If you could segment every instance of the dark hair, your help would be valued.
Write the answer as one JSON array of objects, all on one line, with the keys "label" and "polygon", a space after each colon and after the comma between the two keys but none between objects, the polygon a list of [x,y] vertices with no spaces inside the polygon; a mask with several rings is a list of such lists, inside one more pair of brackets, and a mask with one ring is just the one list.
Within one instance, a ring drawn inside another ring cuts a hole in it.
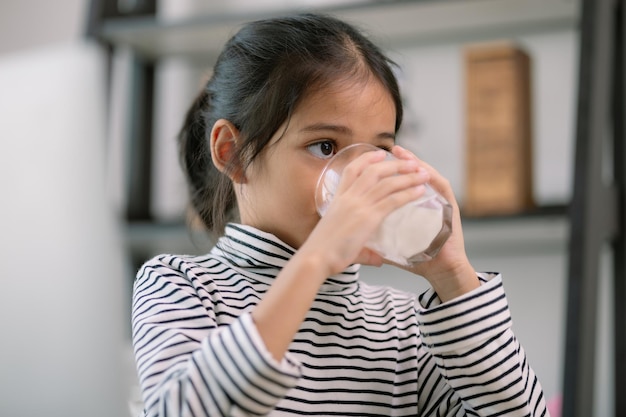
[{"label": "dark hair", "polygon": [[227,42],[214,67],[212,76],[189,110],[178,138],[181,162],[189,184],[192,204],[207,230],[221,236],[227,222],[235,219],[236,202],[233,185],[228,176],[218,170],[212,163],[209,144],[211,128],[218,119],[227,119],[241,132],[237,146],[228,169],[245,169],[260,153],[282,124],[289,119],[296,107],[306,95],[338,80],[373,76],[390,92],[396,108],[396,133],[400,126],[402,118],[402,103],[396,79],[391,67],[393,63],[381,50],[351,25],[329,16],[316,14],[299,15],[262,20],[246,24]]}]

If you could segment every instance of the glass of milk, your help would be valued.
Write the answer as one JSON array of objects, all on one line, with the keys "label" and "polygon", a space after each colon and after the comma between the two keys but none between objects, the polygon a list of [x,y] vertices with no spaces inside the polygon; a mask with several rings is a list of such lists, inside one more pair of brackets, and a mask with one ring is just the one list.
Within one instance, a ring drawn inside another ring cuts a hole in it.
[{"label": "glass of milk", "polygon": [[[388,260],[398,264],[407,266],[432,259],[439,251],[451,233],[452,221],[452,206],[439,194],[425,183],[425,192],[421,197],[390,213],[383,221],[378,229],[367,243],[367,247],[375,251]],[[315,199],[318,213],[323,216],[333,198],[340,179],[343,168],[356,158],[365,152],[381,150],[374,145],[363,143],[357,143],[344,148],[331,158],[322,172],[317,183]],[[391,153],[387,152],[387,160],[397,159]]]}]

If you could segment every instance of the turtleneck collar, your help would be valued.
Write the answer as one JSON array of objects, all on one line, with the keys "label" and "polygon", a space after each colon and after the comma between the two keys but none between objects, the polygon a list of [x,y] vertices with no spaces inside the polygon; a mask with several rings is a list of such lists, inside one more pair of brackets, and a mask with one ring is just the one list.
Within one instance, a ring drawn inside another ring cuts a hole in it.
[{"label": "turtleneck collar", "polygon": [[[229,223],[225,229],[225,235],[220,238],[212,250],[211,254],[222,258],[232,265],[236,267],[248,278],[270,284],[279,272],[297,251],[273,235],[259,230],[251,226]],[[350,266],[340,274],[329,277],[321,287],[319,291],[323,293],[332,292],[350,293],[357,289],[358,281],[358,273],[360,265],[356,264]]]}]

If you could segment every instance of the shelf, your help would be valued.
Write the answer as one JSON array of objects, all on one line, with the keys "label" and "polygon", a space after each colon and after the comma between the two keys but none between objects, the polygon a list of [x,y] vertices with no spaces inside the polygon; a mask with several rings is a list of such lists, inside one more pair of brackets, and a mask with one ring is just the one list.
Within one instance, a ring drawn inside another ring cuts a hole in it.
[{"label": "shelf", "polygon": [[487,255],[492,256],[515,256],[562,253],[566,253],[569,240],[569,214],[567,205],[540,207],[533,211],[517,215],[495,216],[476,218],[466,218],[462,219],[466,249],[470,257]]},{"label": "shelf", "polygon": [[[466,248],[470,256],[491,255],[517,255],[561,252],[566,248],[569,230],[566,206],[544,207],[532,212],[518,215],[463,219],[463,226]],[[126,241],[135,261],[140,262],[160,253],[193,254],[200,254],[208,252],[212,246],[210,239],[201,231],[191,231],[184,223],[159,223],[138,222],[127,225]]]},{"label": "shelf", "polygon": [[164,253],[179,254],[200,254],[208,252],[211,248],[213,244],[207,235],[203,232],[191,230],[185,223],[162,223],[140,222],[131,222],[126,227],[126,243],[131,254],[134,262],[141,263],[153,256]]},{"label": "shelf", "polygon": [[330,13],[362,27],[382,46],[395,48],[404,45],[445,42],[464,42],[508,38],[524,34],[578,27],[579,17],[579,0],[388,0],[384,1],[366,1],[331,7],[306,8],[294,6],[281,10],[248,12],[240,11],[218,11],[182,19],[135,18],[131,17],[110,19],[104,22],[99,35],[101,39],[112,44],[129,46],[146,59],[154,60],[168,56],[181,56],[205,62],[213,62],[227,39],[246,21],[309,10]]}]

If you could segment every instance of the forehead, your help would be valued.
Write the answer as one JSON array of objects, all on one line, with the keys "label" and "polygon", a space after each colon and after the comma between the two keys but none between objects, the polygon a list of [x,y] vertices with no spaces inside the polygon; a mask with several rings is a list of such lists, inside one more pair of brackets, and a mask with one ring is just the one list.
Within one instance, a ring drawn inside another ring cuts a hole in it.
[{"label": "forehead", "polygon": [[395,124],[396,113],[395,102],[391,93],[380,81],[372,76],[364,78],[350,78],[336,81],[320,87],[313,88],[305,94],[294,110],[292,116],[321,115],[333,116],[348,115],[357,111],[361,114],[364,112],[378,115],[381,109],[385,109],[388,116],[392,116]]}]

